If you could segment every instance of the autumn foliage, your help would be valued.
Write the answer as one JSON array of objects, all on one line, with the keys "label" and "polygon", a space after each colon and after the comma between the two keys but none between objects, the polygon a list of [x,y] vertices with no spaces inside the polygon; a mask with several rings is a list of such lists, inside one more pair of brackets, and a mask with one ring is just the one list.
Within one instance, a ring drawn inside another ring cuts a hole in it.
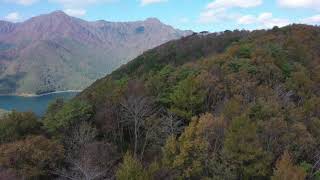
[{"label": "autumn foliage", "polygon": [[[0,121],[0,129],[13,128],[0,132],[1,145],[0,150],[0,175],[16,177],[76,178],[97,179],[195,179],[253,179],[298,180],[306,179],[317,180],[320,176],[320,64],[320,28],[306,25],[291,25],[286,27],[255,31],[229,31],[207,35],[195,34],[148,51],[104,78],[97,81],[74,99],[69,102],[58,101],[51,105],[42,121],[34,121],[33,116],[29,114],[19,115],[13,114]],[[43,159],[35,156],[25,156],[43,152]],[[25,125],[20,122],[25,119],[29,121]],[[19,151],[19,156],[12,155]]]}]

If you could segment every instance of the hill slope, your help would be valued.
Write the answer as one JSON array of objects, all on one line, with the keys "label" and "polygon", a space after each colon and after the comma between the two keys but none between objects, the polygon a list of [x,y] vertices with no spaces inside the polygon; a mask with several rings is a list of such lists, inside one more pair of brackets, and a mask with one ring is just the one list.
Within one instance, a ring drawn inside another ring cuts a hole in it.
[{"label": "hill slope", "polygon": [[[235,51],[245,51],[239,53],[254,53],[248,51],[251,47],[258,51],[269,49],[269,51],[283,51],[281,55],[284,56],[279,59],[275,56],[275,64],[281,70],[284,75],[289,76],[289,72],[296,63],[301,63],[309,68],[309,72],[316,73],[319,62],[317,47],[318,39],[320,28],[306,25],[294,25],[281,28],[275,28],[271,30],[259,30],[251,32],[247,31],[226,31],[222,33],[216,33],[208,34],[196,33],[178,40],[171,41],[144,53],[128,63],[122,66],[109,75],[99,80],[82,92],[81,97],[90,96],[97,93],[99,88],[107,85],[111,81],[116,81],[123,78],[136,79],[148,79],[147,74],[157,72],[168,65],[176,68],[184,66],[206,63],[210,59],[214,59],[229,53],[237,53]],[[241,44],[245,44],[243,48]],[[248,59],[250,57],[244,57]]]},{"label": "hill slope", "polygon": [[212,34],[194,34],[176,41],[172,41],[148,51],[104,78],[97,81],[69,103],[59,99],[50,105],[44,118],[39,122],[32,113],[23,113],[13,112],[1,120],[0,127],[0,176],[8,177],[15,176],[27,179],[53,179],[57,177],[75,179],[137,179],[156,180],[179,179],[276,179],[319,180],[320,174],[320,28],[306,25],[292,25],[287,27],[249,32],[245,31],[230,31]]},{"label": "hill slope", "polygon": [[[91,119],[96,126],[108,139],[119,147],[124,147],[123,152],[130,151],[148,162],[161,157],[162,167],[161,171],[170,169],[165,179],[171,177],[200,179],[206,177],[213,177],[219,179],[234,179],[263,177],[268,179],[273,173],[273,169],[282,168],[276,162],[286,158],[295,163],[296,172],[302,177],[318,177],[320,172],[319,161],[320,129],[320,28],[306,25],[292,25],[287,27],[249,32],[237,31],[206,35],[197,34],[164,44],[143,54],[106,77],[97,81],[83,92],[75,99],[89,102],[94,107],[94,115]],[[139,140],[134,139],[134,117],[139,118]],[[305,164],[316,167],[312,173],[302,171]],[[167,141],[163,142],[163,131],[167,132]],[[150,140],[146,150],[143,144],[144,140]],[[155,152],[162,152],[162,156],[157,156]],[[281,176],[281,172],[275,172],[275,176]],[[198,167],[192,163],[201,163]],[[225,171],[216,170],[222,167]],[[181,135],[181,129],[186,128]],[[150,126],[150,122],[157,127]]]},{"label": "hill slope", "polygon": [[74,89],[82,89],[97,79],[101,77],[145,51],[168,41],[174,39],[190,34],[190,32],[177,30],[169,26],[163,24],[157,19],[151,18],[144,21],[130,22],[111,22],[101,21],[89,22],[69,16],[60,11],[57,11],[52,13],[38,16],[21,23],[12,23],[0,21],[0,94],[7,93],[39,93],[47,91]]}]

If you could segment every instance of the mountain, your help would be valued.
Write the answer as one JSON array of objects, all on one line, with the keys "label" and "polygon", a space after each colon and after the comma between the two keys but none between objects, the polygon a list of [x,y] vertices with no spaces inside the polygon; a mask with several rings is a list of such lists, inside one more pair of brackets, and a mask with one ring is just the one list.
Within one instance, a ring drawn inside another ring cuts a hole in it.
[{"label": "mountain", "polygon": [[[320,135],[320,27],[304,25],[291,25],[281,28],[275,27],[269,30],[247,31],[229,31],[211,34],[201,33],[170,42],[148,51],[94,84],[82,92],[75,100],[89,103],[94,109],[91,121],[105,136],[108,142],[112,142],[118,147],[124,147],[120,152],[132,152],[132,157],[122,154],[124,160],[115,174],[120,179],[126,179],[138,173],[137,166],[129,167],[135,158],[142,160],[141,165],[152,164],[145,169],[154,167],[152,162],[157,164],[158,169],[153,171],[151,179],[271,179],[281,179],[285,176],[292,175],[301,179],[316,179],[320,177],[319,157]],[[308,173],[306,166],[315,167],[313,173]],[[287,172],[288,163],[293,171]],[[141,124],[136,128],[136,123]]]},{"label": "mountain", "polygon": [[196,33],[178,40],[174,40],[147,51],[103,78],[98,80],[73,99],[66,102],[59,98],[50,105],[44,117],[40,121],[31,113],[12,112],[5,118],[0,119],[0,177],[7,179],[52,179],[58,178],[81,179],[117,179],[121,180],[134,179],[159,180],[184,179],[280,179],[305,179],[318,180],[320,176],[319,156],[320,134],[320,27],[298,24],[281,28],[275,27],[269,30],[245,31],[227,31],[219,33]]},{"label": "mountain", "polygon": [[[280,57],[273,57],[273,64],[277,70],[282,72],[285,80],[289,77],[294,68],[297,64],[301,64],[306,72],[315,80],[320,80],[317,71],[319,70],[320,58],[319,60],[320,52],[318,39],[320,36],[320,27],[300,24],[296,24],[281,28],[275,27],[270,30],[256,30],[251,32],[243,30],[228,31],[217,33],[210,33],[206,32],[198,33],[193,33],[192,35],[168,42],[153,49],[149,50],[126,64],[117,69],[105,77],[98,80],[82,92],[79,97],[97,103],[102,96],[106,96],[108,90],[101,91],[102,88],[106,88],[109,84],[122,79],[138,79],[147,80],[149,75],[160,71],[167,66],[171,66],[178,69],[185,66],[197,68],[204,63],[209,63],[206,61],[218,61],[217,59],[222,58],[221,63],[226,64],[227,61],[231,66],[237,66],[234,68],[240,68],[245,62],[240,61],[246,54],[251,53],[255,56],[261,55],[262,51],[266,51],[273,54],[265,54],[265,56],[282,56]],[[272,57],[261,57],[260,62],[251,62],[255,64],[268,66],[271,61],[263,65],[264,59]],[[234,56],[235,51],[240,51],[240,57]],[[279,52],[281,55],[274,55]],[[233,53],[230,58],[230,53]]]},{"label": "mountain", "polygon": [[147,76],[151,73],[156,72],[167,66],[181,66],[185,64],[196,62],[205,58],[223,53],[229,46],[250,35],[248,31],[239,31],[226,31],[222,33],[213,33],[209,34],[205,33],[195,33],[192,35],[168,42],[153,49],[147,51],[141,55],[124,65],[114,71],[109,75],[96,81],[79,95],[81,97],[99,104],[100,100],[104,100],[105,96],[109,94],[107,87],[111,88],[113,83],[122,79],[129,78],[139,78]]},{"label": "mountain", "polygon": [[0,94],[7,93],[39,93],[48,91],[74,89],[82,89],[87,86],[95,80],[109,73],[116,68],[145,51],[168,41],[182,37],[192,33],[189,31],[180,31],[162,23],[158,19],[150,18],[144,21],[128,22],[116,22],[98,21],[90,22],[69,16],[60,10],[52,13],[34,17],[21,23],[13,23],[0,21]]}]

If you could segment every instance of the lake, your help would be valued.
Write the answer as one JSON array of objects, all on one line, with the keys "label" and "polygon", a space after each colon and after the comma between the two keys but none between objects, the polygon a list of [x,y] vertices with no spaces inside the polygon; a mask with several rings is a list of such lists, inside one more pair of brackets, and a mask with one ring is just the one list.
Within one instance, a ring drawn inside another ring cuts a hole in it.
[{"label": "lake", "polygon": [[31,111],[35,113],[39,116],[41,116],[45,113],[50,102],[51,102],[58,98],[62,98],[66,100],[70,99],[78,94],[78,92],[60,92],[58,93],[52,93],[40,96],[26,97],[6,95],[0,95],[0,109],[8,110],[9,111],[16,110],[20,112],[29,111]]}]

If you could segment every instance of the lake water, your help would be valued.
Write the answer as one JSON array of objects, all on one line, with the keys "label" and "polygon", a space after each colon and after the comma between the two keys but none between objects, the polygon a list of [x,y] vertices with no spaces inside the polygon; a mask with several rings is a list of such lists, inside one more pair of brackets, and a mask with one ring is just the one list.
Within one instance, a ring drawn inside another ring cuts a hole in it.
[{"label": "lake water", "polygon": [[0,109],[9,110],[9,111],[16,110],[22,112],[27,111],[31,111],[35,112],[38,116],[42,116],[45,112],[50,102],[51,102],[58,98],[64,98],[65,100],[70,99],[75,96],[76,96],[78,92],[62,92],[60,93],[56,93],[48,94],[40,96],[29,97],[11,96],[0,96]]}]

